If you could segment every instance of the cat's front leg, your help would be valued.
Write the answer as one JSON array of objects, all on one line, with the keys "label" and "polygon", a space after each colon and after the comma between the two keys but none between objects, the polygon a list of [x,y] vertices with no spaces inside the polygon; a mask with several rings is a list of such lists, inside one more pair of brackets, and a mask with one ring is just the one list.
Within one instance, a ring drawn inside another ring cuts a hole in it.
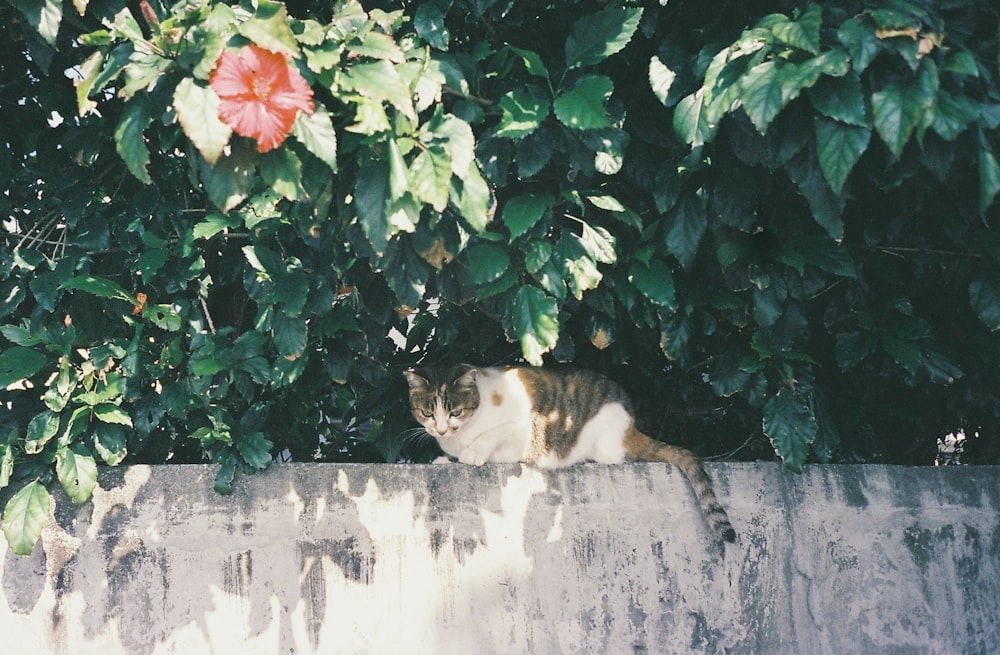
[{"label": "cat's front leg", "polygon": [[469,465],[480,466],[484,465],[488,459],[488,454],[484,454],[471,445],[462,450],[459,456],[459,462]]}]

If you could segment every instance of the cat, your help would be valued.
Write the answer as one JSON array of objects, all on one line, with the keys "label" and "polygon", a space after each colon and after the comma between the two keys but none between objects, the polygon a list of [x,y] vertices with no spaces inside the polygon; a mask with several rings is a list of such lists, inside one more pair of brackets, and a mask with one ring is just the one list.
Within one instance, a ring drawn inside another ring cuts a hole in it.
[{"label": "cat", "polygon": [[447,454],[466,464],[479,466],[487,462],[523,462],[543,468],[565,467],[578,462],[620,463],[626,460],[664,462],[678,466],[689,480],[708,526],[721,541],[734,542],[737,536],[727,514],[715,496],[711,482],[699,458],[689,450],[659,442],[637,430],[631,403],[623,389],[609,378],[591,371],[516,367],[498,368],[461,365],[412,369],[404,372],[409,384],[409,403],[415,418]]}]

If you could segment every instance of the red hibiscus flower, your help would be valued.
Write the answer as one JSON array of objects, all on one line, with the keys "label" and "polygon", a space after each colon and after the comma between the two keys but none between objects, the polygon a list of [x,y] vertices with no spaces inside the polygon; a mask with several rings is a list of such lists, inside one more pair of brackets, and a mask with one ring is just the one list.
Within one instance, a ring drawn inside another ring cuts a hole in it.
[{"label": "red hibiscus flower", "polygon": [[263,153],[280,146],[291,129],[299,111],[313,113],[312,90],[297,70],[290,65],[285,55],[268,51],[255,45],[248,45],[236,52],[228,50],[223,53],[209,80],[211,87],[220,98],[219,117],[239,135],[256,139],[259,152]]}]

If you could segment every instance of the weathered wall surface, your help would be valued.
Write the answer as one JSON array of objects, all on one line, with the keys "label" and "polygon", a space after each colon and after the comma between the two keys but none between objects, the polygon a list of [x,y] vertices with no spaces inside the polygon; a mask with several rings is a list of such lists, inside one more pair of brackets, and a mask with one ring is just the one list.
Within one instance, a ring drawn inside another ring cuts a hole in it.
[{"label": "weathered wall surface", "polygon": [[708,467],[741,539],[723,552],[712,548],[685,481],[676,470],[661,465],[583,466],[548,473],[517,465],[476,468],[457,465],[282,465],[238,482],[232,497],[212,492],[213,467],[135,467],[103,471],[93,503],[77,508],[64,501],[31,557],[13,556],[0,539],[0,652],[10,655],[212,653],[538,654],[587,653],[861,653],[1000,654],[1000,469],[979,467],[920,469],[873,466],[814,467],[797,476],[776,465],[731,464]]}]

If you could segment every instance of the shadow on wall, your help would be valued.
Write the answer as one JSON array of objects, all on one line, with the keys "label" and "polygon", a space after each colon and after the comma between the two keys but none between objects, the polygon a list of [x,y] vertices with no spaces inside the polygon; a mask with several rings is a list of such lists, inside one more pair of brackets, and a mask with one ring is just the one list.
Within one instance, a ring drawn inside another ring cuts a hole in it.
[{"label": "shadow on wall", "polygon": [[[518,465],[287,465],[238,481],[231,497],[214,494],[211,466],[137,467],[103,470],[94,503],[77,508],[60,498],[60,512],[31,557],[4,556],[0,616],[6,652],[152,655],[158,653],[477,653],[749,653],[816,652],[988,652],[1000,643],[995,617],[1000,613],[1000,492],[973,480],[956,488],[954,474],[926,468],[919,476],[885,467],[815,468],[798,477],[771,465],[711,466],[721,499],[729,508],[741,542],[715,551],[685,481],[675,469],[653,464],[614,466],[585,465],[547,473]],[[935,498],[934,489],[952,490],[946,499]],[[939,509],[941,503],[956,508],[951,516]]]}]

